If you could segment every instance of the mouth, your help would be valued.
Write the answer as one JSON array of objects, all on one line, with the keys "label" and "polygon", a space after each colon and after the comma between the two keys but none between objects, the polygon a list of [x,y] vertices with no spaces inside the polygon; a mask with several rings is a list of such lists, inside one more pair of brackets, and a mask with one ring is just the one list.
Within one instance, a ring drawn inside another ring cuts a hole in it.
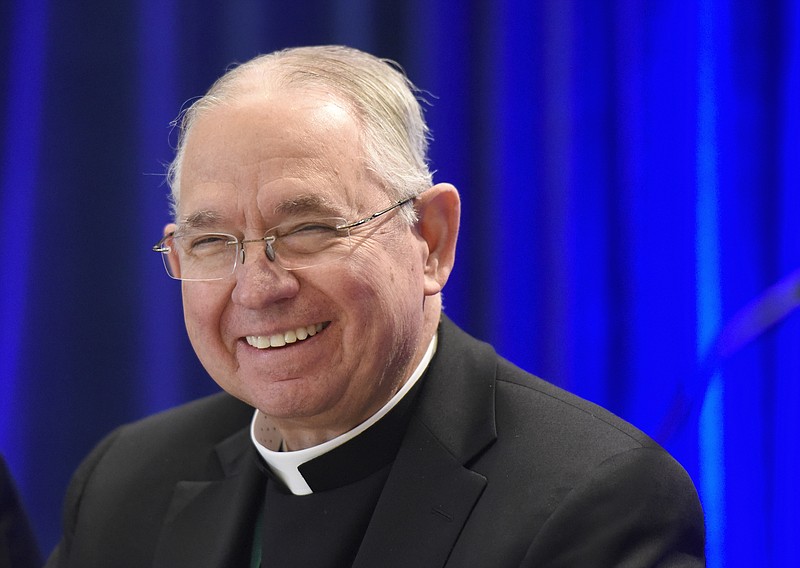
[{"label": "mouth", "polygon": [[295,328],[279,333],[268,336],[245,336],[246,342],[251,346],[257,349],[279,348],[288,345],[304,341],[314,336],[326,328],[330,323],[330,321]]}]

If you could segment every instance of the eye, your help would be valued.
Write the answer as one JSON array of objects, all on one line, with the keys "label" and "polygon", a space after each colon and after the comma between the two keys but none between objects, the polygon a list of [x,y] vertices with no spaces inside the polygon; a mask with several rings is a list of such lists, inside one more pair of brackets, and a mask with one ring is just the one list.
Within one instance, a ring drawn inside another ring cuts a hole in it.
[{"label": "eye", "polygon": [[224,244],[229,240],[228,238],[220,235],[202,235],[194,238],[191,242],[192,248],[196,248],[206,246],[214,246]]},{"label": "eye", "polygon": [[338,230],[339,223],[331,220],[327,220],[323,221],[315,221],[292,224],[289,228],[288,226],[282,236],[297,235],[297,236],[312,235],[324,235],[335,234]]},{"label": "eye", "polygon": [[333,224],[314,222],[316,223],[311,223],[303,224],[295,228],[293,232],[325,232],[336,231],[337,229],[336,225],[331,225]]},{"label": "eye", "polygon": [[224,250],[230,245],[237,243],[231,236],[222,234],[201,234],[199,235],[186,235],[179,238],[182,245],[186,252],[196,255],[203,255],[212,254]]}]

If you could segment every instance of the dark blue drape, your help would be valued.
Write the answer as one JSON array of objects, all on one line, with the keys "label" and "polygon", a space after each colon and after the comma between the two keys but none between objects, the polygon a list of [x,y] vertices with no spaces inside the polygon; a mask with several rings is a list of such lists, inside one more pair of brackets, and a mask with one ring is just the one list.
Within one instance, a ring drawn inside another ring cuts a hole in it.
[{"label": "dark blue drape", "polygon": [[446,310],[456,321],[523,367],[611,409],[662,441],[685,465],[697,483],[707,512],[709,566],[787,566],[800,556],[800,483],[800,315],[791,312],[800,300],[800,1],[524,1],[245,0],[201,3],[172,0],[8,1],[0,4],[0,218],[2,222],[0,297],[0,448],[16,477],[45,552],[57,541],[61,499],[69,476],[81,457],[113,426],[216,390],[191,351],[183,329],[178,288],[149,249],[168,219],[163,171],[175,139],[169,124],[185,101],[202,93],[230,63],[293,44],[346,43],[399,61],[432,104],[427,113],[435,138],[431,157],[438,181],[451,181],[462,191],[464,213],[457,267],[445,292]]}]

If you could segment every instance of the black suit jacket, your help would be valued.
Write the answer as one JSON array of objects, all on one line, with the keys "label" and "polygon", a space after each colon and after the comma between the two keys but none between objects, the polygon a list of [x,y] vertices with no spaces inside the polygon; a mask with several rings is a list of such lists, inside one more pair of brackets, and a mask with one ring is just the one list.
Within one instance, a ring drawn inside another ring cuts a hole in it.
[{"label": "black suit jacket", "polygon": [[[353,565],[359,568],[453,568],[655,566],[703,566],[704,517],[693,485],[683,468],[647,436],[608,412],[523,371],[497,356],[491,347],[468,336],[445,318],[440,326],[438,350],[428,369],[406,434]],[[103,440],[78,469],[66,497],[64,537],[47,564],[51,567],[188,568],[248,566],[255,518],[262,501],[264,479],[255,463],[248,427],[254,409],[222,393],[118,429]]]}]

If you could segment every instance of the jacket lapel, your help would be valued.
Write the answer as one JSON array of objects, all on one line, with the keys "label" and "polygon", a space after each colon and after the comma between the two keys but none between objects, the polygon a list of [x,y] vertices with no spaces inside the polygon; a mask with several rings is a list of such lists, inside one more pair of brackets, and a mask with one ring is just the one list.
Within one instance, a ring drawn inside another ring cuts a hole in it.
[{"label": "jacket lapel", "polygon": [[426,374],[419,402],[355,562],[353,568],[391,567],[440,568],[444,565],[463,527],[486,485],[486,479],[465,465],[496,438],[494,415],[494,387],[496,356],[492,348],[467,336],[444,317],[440,327],[437,353]]},{"label": "jacket lapel", "polygon": [[263,496],[265,482],[262,472],[257,468],[255,456],[249,443],[249,434],[245,431],[237,434],[218,445],[216,450],[223,468],[224,478],[208,481],[181,481],[176,485],[158,545],[154,564],[154,568],[230,568],[249,565],[255,522]]}]

